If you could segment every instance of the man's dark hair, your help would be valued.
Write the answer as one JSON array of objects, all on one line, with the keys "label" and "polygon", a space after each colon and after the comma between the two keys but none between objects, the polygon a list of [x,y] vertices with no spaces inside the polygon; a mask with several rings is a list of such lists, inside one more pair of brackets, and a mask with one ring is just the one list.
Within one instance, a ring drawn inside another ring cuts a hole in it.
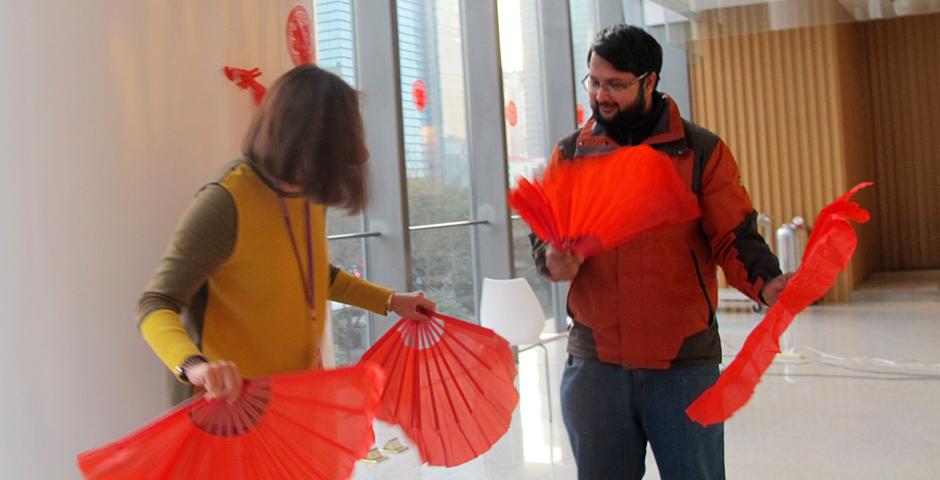
[{"label": "man's dark hair", "polygon": [[332,73],[313,65],[302,65],[290,70],[272,85],[259,108],[243,141],[242,151],[246,158],[274,180],[300,187],[307,198],[320,204],[344,208],[351,213],[360,212],[368,200],[366,183],[368,151],[365,147],[363,125],[359,110],[358,93],[339,77]]},{"label": "man's dark hair", "polygon": [[620,24],[607,27],[596,34],[587,56],[588,65],[593,54],[596,53],[615,67],[618,71],[629,72],[637,76],[650,72],[656,72],[658,85],[659,76],[662,66],[662,47],[650,34],[640,28],[624,24]]}]

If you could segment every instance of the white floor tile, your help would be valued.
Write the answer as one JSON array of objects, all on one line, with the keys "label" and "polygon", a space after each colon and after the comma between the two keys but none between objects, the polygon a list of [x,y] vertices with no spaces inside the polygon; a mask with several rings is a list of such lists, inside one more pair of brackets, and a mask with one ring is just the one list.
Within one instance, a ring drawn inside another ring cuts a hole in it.
[{"label": "white floor tile", "polygon": [[[726,424],[726,458],[728,479],[936,479],[940,470],[940,347],[940,302],[922,301],[918,302],[884,302],[812,307],[796,319],[791,331],[791,346],[809,360],[791,364],[775,363],[764,378],[751,402]],[[508,434],[479,459],[453,469],[421,467],[415,447],[376,465],[360,463],[353,478],[363,480],[431,479],[552,480],[576,479],[576,471],[559,409],[559,385],[565,357],[563,340],[549,346],[553,423],[548,420],[543,354],[537,349],[520,354],[519,379],[521,401]],[[755,313],[721,313],[719,320],[724,341],[725,363],[730,362],[752,327],[763,317]],[[380,445],[394,436],[405,439],[397,429],[378,423],[375,434]],[[647,479],[659,479],[652,454],[647,455]]]}]

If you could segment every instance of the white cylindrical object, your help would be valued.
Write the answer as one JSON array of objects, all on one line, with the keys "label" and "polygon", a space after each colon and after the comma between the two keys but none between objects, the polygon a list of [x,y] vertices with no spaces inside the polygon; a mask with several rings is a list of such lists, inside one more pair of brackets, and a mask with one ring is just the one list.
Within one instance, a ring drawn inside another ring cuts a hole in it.
[{"label": "white cylindrical object", "polygon": [[803,217],[795,216],[792,220],[792,225],[794,228],[794,236],[795,250],[796,264],[797,268],[801,264],[802,256],[808,243],[809,229]]},{"label": "white cylindrical object", "polygon": [[795,272],[799,263],[799,258],[796,250],[797,250],[795,230],[792,224],[783,224],[776,231],[776,239],[777,253],[780,263],[781,270],[785,273]]}]

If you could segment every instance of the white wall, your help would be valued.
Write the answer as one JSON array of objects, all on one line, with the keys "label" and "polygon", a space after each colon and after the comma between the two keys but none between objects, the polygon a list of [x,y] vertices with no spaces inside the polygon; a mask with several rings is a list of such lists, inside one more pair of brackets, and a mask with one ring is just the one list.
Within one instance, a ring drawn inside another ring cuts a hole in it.
[{"label": "white wall", "polygon": [[0,218],[0,380],[0,470],[4,478],[78,478],[75,454],[116,438],[164,410],[162,367],[140,338],[135,327],[134,304],[184,207],[198,187],[238,153],[238,145],[254,105],[248,93],[235,88],[220,72],[223,64],[263,68],[262,82],[267,85],[292,65],[285,43],[285,22],[292,2],[281,0],[52,0],[16,1],[0,1]]}]

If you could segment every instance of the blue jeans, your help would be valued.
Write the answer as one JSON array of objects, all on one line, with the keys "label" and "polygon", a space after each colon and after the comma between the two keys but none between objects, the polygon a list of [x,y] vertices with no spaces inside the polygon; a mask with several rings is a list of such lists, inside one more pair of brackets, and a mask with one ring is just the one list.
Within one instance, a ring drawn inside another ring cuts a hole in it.
[{"label": "blue jeans", "polygon": [[717,380],[719,373],[718,366],[696,367],[667,370],[625,370],[619,366],[601,363],[595,360],[569,357],[561,385],[562,412],[578,468],[579,479],[601,480],[610,479],[641,479],[645,472],[645,459],[647,442],[651,447],[663,480],[693,479],[698,480],[725,479],[723,425],[719,424],[704,428],[688,418],[684,411],[697,396]]}]

